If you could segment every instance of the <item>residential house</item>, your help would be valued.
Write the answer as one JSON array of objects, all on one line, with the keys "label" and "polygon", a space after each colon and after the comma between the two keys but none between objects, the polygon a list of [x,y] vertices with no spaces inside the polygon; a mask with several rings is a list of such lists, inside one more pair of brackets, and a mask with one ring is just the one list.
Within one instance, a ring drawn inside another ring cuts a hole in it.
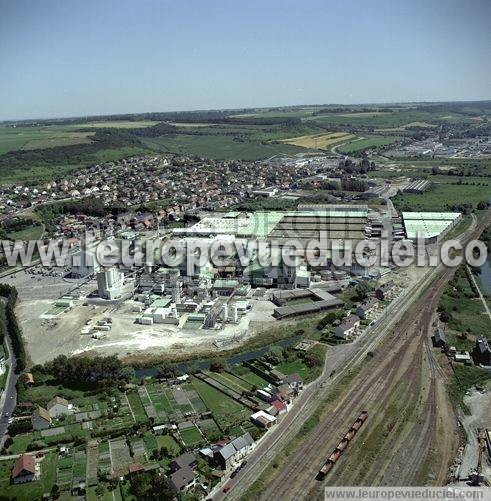
[{"label": "residential house", "polygon": [[248,432],[243,435],[234,439],[214,453],[214,459],[222,470],[227,470],[236,464],[246,456],[256,445],[249,432]]},{"label": "residential house", "polygon": [[286,413],[288,409],[286,404],[283,402],[279,400],[273,400],[271,403],[271,407],[268,408],[267,411],[270,414],[274,416],[280,416]]},{"label": "residential house", "polygon": [[334,335],[339,338],[346,339],[349,335],[353,334],[356,329],[360,324],[360,318],[356,315],[353,314],[348,317],[339,325],[335,328]]},{"label": "residential house", "polygon": [[480,365],[487,366],[491,366],[491,352],[488,341],[483,337],[479,337],[476,341],[475,347],[473,351],[473,356],[475,363]]},{"label": "residential house", "polygon": [[366,319],[373,311],[377,306],[378,304],[378,299],[373,297],[366,300],[358,305],[356,311],[356,315],[363,319]]},{"label": "residential house", "polygon": [[274,399],[285,403],[286,404],[290,404],[292,401],[295,394],[294,389],[290,385],[285,383],[286,384],[281,384],[275,388],[272,392]]},{"label": "residential house", "polygon": [[51,416],[47,410],[39,406],[32,414],[31,419],[32,425],[34,430],[40,430],[49,428],[51,426],[52,422]]},{"label": "residential house", "polygon": [[275,423],[277,418],[264,411],[260,410],[250,416],[251,420],[256,424],[261,427],[268,429],[272,427]]},{"label": "residential house", "polygon": [[298,391],[299,390],[303,389],[304,382],[300,375],[298,373],[295,373],[288,375],[283,379],[283,383],[288,385],[293,389]]},{"label": "residential house", "polygon": [[49,414],[52,418],[58,418],[62,416],[65,416],[71,413],[72,409],[72,405],[65,399],[56,395],[48,404],[47,407]]},{"label": "residential house", "polygon": [[185,466],[173,472],[170,476],[170,486],[173,491],[177,493],[184,492],[188,490],[195,485],[196,481],[196,475],[192,468]]},{"label": "residential house", "polygon": [[387,298],[390,294],[392,292],[395,290],[395,285],[393,281],[392,280],[388,282],[379,286],[375,291],[375,295],[379,300],[383,300]]},{"label": "residential house", "polygon": [[22,454],[16,459],[12,473],[12,480],[14,484],[26,483],[34,480],[36,475],[36,468],[34,456],[26,454]]},{"label": "residential house", "polygon": [[174,472],[180,469],[187,467],[194,469],[197,463],[196,457],[190,452],[186,452],[175,458],[171,463],[171,470]]}]

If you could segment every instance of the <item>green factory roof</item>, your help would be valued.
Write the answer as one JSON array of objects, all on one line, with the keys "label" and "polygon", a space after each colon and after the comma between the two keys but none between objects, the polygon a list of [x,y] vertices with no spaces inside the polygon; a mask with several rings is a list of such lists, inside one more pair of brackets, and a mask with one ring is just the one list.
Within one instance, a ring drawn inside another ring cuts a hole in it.
[{"label": "green factory roof", "polygon": [[152,302],[150,306],[153,307],[157,308],[158,307],[165,308],[171,301],[171,299],[169,298],[161,298]]},{"label": "green factory roof", "polygon": [[229,279],[216,279],[213,285],[213,288],[233,288],[237,286],[239,282],[237,280]]}]

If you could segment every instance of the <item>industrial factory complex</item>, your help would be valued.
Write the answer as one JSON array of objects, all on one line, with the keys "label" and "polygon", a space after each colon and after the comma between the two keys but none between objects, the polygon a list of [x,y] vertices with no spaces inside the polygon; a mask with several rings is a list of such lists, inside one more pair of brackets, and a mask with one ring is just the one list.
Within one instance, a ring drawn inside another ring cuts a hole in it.
[{"label": "industrial factory complex", "polygon": [[[74,353],[94,349],[114,351],[120,347],[130,352],[147,351],[155,347],[186,346],[205,340],[209,347],[219,349],[241,341],[254,334],[254,326],[330,310],[342,311],[348,316],[332,332],[335,337],[346,340],[355,336],[370,319],[383,310],[376,297],[352,310],[346,308],[343,292],[361,281],[367,281],[373,289],[390,285],[395,267],[393,263],[362,265],[354,259],[339,267],[333,264],[333,251],[353,253],[358,244],[379,244],[384,240],[390,249],[398,242],[407,242],[420,236],[429,244],[436,242],[458,222],[461,213],[405,213],[395,218],[388,209],[376,211],[360,204],[351,205],[301,206],[295,211],[273,211],[205,213],[191,226],[147,232],[125,230],[109,237],[114,246],[127,245],[133,257],[151,243],[153,249],[172,242],[180,244],[188,255],[204,245],[230,244],[226,263],[213,261],[213,250],[208,259],[193,260],[190,270],[188,258],[172,266],[162,261],[161,255],[155,250],[153,263],[144,259],[140,265],[120,263],[102,267],[96,258],[95,243],[84,248],[74,249],[63,272],[63,282],[34,299],[23,303],[26,310],[24,330],[29,333],[30,327],[41,320],[46,331],[63,330],[68,339],[64,347]],[[274,248],[288,247],[292,241],[297,244],[286,260],[282,254],[277,262],[262,263],[255,248],[244,263],[239,252],[246,252],[252,243],[262,243]],[[41,361],[52,353],[38,354]]]}]

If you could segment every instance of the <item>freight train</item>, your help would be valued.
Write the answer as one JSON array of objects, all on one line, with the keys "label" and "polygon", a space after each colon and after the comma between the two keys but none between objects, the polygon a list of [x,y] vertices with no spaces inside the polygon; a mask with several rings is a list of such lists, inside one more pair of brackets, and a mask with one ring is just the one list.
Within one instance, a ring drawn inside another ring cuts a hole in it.
[{"label": "freight train", "polygon": [[354,422],[348,431],[328,458],[317,474],[316,479],[323,480],[347,447],[367,418],[369,413],[366,411],[362,411],[358,417]]}]

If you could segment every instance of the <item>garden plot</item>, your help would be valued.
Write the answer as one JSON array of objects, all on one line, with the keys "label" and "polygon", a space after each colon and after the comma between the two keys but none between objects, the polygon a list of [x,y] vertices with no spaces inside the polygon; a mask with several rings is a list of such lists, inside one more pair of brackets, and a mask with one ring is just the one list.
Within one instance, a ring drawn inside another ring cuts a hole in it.
[{"label": "garden plot", "polygon": [[187,396],[192,407],[196,413],[200,414],[207,411],[208,410],[206,406],[199,396],[197,392],[191,387],[189,387],[185,389]]},{"label": "garden plot", "polygon": [[152,402],[145,386],[139,386],[137,390],[142,404],[144,408],[146,414],[148,418],[153,419],[157,418],[157,412]]},{"label": "garden plot", "polygon": [[151,457],[152,453],[158,448],[156,437],[150,432],[146,432],[143,437],[143,440],[146,450],[147,457]]},{"label": "garden plot", "polygon": [[41,431],[41,436],[44,437],[49,437],[59,435],[65,433],[65,429],[64,425],[59,427],[46,429]]},{"label": "garden plot", "polygon": [[127,392],[126,396],[128,404],[135,422],[139,423],[147,421],[147,416],[143,405],[138,393],[136,392]]},{"label": "garden plot", "polygon": [[96,485],[98,481],[97,477],[97,473],[99,460],[99,446],[98,441],[94,440],[89,442],[87,448],[86,467],[87,486]]},{"label": "garden plot", "polygon": [[212,378],[220,382],[229,388],[239,393],[246,391],[252,391],[253,385],[241,379],[233,374],[225,372],[220,373],[208,373]]},{"label": "garden plot", "polygon": [[146,453],[146,449],[144,441],[142,438],[132,438],[130,442],[133,455],[133,461],[141,465],[147,462],[148,458]]},{"label": "garden plot", "polygon": [[242,423],[249,420],[250,410],[206,383],[193,377],[193,385],[198,394],[207,407],[212,413],[216,423],[217,423],[222,431],[226,431],[228,427]]},{"label": "garden plot", "polygon": [[183,442],[185,446],[193,446],[198,444],[204,440],[199,429],[190,421],[186,421],[179,425],[179,433]]},{"label": "garden plot", "polygon": [[125,439],[115,439],[109,441],[110,456],[112,463],[112,471],[115,476],[123,476],[127,474],[129,465],[133,462],[130,453],[129,449],[126,443]]},{"label": "garden plot", "polygon": [[172,390],[172,394],[174,398],[180,411],[181,411],[184,415],[195,412],[191,404],[187,394],[185,390],[181,388],[176,388]]},{"label": "garden plot", "polygon": [[196,424],[209,441],[213,441],[219,438],[221,434],[221,432],[214,420],[210,418],[211,419],[207,419],[201,420]]},{"label": "garden plot", "polygon": [[236,366],[232,368],[232,372],[239,378],[246,381],[252,385],[262,389],[269,386],[269,382],[259,376],[246,367],[240,366]]},{"label": "garden plot", "polygon": [[[112,471],[112,465],[110,447],[108,441],[104,441],[99,444],[99,450],[98,465],[97,469],[107,475],[110,475]],[[97,470],[96,474],[97,477]]]},{"label": "garden plot", "polygon": [[59,455],[57,463],[57,471],[56,482],[60,489],[61,490],[70,490],[72,486],[73,471],[74,461],[73,455],[74,454],[70,453],[66,455]]},{"label": "garden plot", "polygon": [[86,483],[87,467],[87,455],[84,449],[80,449],[75,452],[74,456],[74,461],[72,477],[72,487],[76,487],[82,483]]},{"label": "garden plot", "polygon": [[154,408],[156,413],[156,417],[159,422],[164,422],[171,421],[173,416],[173,408],[167,396],[166,396],[164,387],[162,385],[155,383],[145,385],[146,390],[149,397]]}]

